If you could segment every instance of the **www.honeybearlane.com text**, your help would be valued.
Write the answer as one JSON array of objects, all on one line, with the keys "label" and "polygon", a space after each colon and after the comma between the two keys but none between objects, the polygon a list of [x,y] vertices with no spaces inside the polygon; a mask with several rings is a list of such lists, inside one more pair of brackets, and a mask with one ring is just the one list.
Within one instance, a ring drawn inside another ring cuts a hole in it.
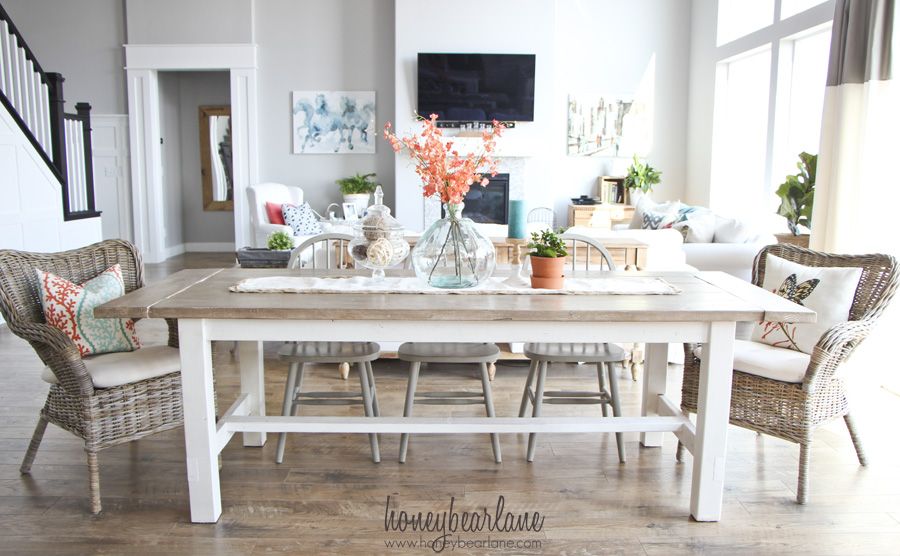
[{"label": "www.honeybearlane.com text", "polygon": [[[544,525],[545,517],[538,511],[515,513],[505,510],[506,501],[503,495],[498,496],[497,503],[492,512],[486,506],[470,511],[461,511],[455,508],[455,497],[451,497],[446,510],[409,512],[402,509],[396,499],[389,494],[386,499],[384,519],[384,532],[437,533],[433,540],[427,544],[436,552],[441,552],[450,544],[452,536],[457,533],[503,533],[540,532]],[[396,507],[392,508],[392,499]]]}]

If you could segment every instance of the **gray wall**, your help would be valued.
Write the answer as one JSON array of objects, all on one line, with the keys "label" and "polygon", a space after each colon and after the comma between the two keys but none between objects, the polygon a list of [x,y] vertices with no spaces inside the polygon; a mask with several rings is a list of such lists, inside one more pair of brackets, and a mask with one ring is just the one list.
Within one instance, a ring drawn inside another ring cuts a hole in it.
[{"label": "gray wall", "polygon": [[181,175],[181,136],[179,106],[179,83],[177,74],[162,71],[159,75],[160,122],[160,131],[163,141],[162,145],[163,185],[165,224],[165,244],[166,248],[179,246],[184,242],[182,208]]},{"label": "gray wall", "polygon": [[179,102],[181,149],[182,154],[180,172],[184,243],[207,242],[221,243],[234,241],[234,213],[230,211],[204,211],[202,203],[202,185],[200,168],[199,119],[199,106],[204,105],[230,105],[230,78],[228,72],[176,72],[179,83]]},{"label": "gray wall", "polygon": [[3,0],[2,4],[20,31],[45,71],[61,73],[65,77],[64,94],[68,102],[66,110],[74,113],[74,103],[83,101],[91,104],[96,114],[122,114],[127,112],[124,70],[125,18],[123,0],[85,0],[71,1],[49,0]]},{"label": "gray wall", "polygon": [[376,144],[376,154],[291,154],[291,90],[376,90],[376,126],[379,130],[385,121],[394,119],[394,4],[383,0],[341,0],[328,2],[305,0],[266,0],[255,4],[256,40],[258,45],[259,151],[259,181],[274,181],[302,187],[312,207],[321,213],[329,203],[340,200],[340,194],[333,180],[359,172],[376,172],[385,189],[387,203],[393,206],[394,184],[394,153],[381,138]]},{"label": "gray wall", "polygon": [[247,43],[252,42],[252,0],[125,0],[129,44],[172,44]]}]

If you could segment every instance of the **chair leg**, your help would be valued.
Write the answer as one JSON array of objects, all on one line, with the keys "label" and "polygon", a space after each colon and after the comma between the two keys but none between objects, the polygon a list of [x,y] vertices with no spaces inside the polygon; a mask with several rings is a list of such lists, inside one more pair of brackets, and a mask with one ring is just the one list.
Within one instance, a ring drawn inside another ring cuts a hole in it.
[{"label": "chair leg", "polygon": [[538,363],[536,360],[532,360],[530,363],[528,376],[524,387],[518,415],[520,418],[524,417],[530,401],[529,396],[529,392],[532,386]]},{"label": "chair leg", "polygon": [[[613,365],[607,362],[606,366],[609,380],[610,394],[612,405],[613,414],[616,418],[621,416],[621,409],[618,388],[617,379]],[[619,459],[620,463],[626,463],[626,458],[624,444],[624,433],[620,432],[615,433]]]},{"label": "chair leg", "polygon": [[[411,362],[410,367],[403,417],[409,417],[412,415],[416,388],[421,363],[417,362]],[[399,459],[400,463],[405,463],[410,433],[402,433],[401,436]]]},{"label": "chair leg", "polygon": [[[489,418],[495,417],[495,412],[492,397],[492,392],[490,382],[489,370],[487,364],[481,363],[481,377],[486,413]],[[495,463],[502,463],[501,451],[498,432],[490,434]]]},{"label": "chair leg", "polygon": [[48,421],[43,415],[39,417],[39,421],[36,426],[30,443],[20,468],[20,472],[23,474],[29,474],[34,460],[46,429]]},{"label": "chair leg", "polygon": [[340,375],[343,380],[347,380],[349,376],[350,368],[350,363],[344,362],[339,364],[339,371]]},{"label": "chair leg", "polygon": [[[597,363],[597,372],[601,399],[604,399],[609,393],[606,386],[606,378],[604,372],[604,363]],[[603,417],[608,417],[609,409],[608,405],[605,401],[600,404]],[[611,401],[611,394],[609,398]]]},{"label": "chair leg", "polygon": [[675,456],[676,458],[676,462],[681,463],[683,462],[684,446],[680,440],[677,445]]},{"label": "chair leg", "polygon": [[[533,406],[532,417],[539,417],[541,413],[544,388],[548,365],[548,361],[541,361],[540,366],[535,393],[534,408]],[[536,446],[536,433],[530,433],[527,452],[527,462],[533,462]]]},{"label": "chair leg", "polygon": [[[284,394],[282,416],[290,416],[294,407],[294,403],[298,370],[301,365],[298,363],[291,363],[289,367],[288,376],[286,381]],[[276,463],[282,463],[285,449],[287,433],[282,432],[279,435],[276,451]]]},{"label": "chair leg", "polygon": [[797,494],[797,504],[806,504],[808,500],[809,476],[808,477],[811,444],[811,440],[800,444],[800,455],[799,472]]},{"label": "chair leg", "polygon": [[97,454],[96,452],[87,452],[90,485],[91,505],[91,510],[92,514],[96,514],[100,513],[102,509],[101,505],[100,492],[99,465]]},{"label": "chair leg", "polygon": [[366,362],[366,367],[371,396],[374,415],[376,417],[380,417],[380,410],[378,400],[373,367],[371,362]]},{"label": "chair leg", "polygon": [[[366,366],[364,362],[358,362],[357,367],[360,381],[360,385],[363,398],[365,413],[366,417],[373,417],[374,413]],[[380,452],[378,442],[377,434],[370,432],[369,437],[371,450],[372,454],[373,462],[380,463]]]},{"label": "chair leg", "polygon": [[849,413],[844,416],[845,423],[847,427],[857,454],[860,465],[867,466],[867,458],[864,451],[861,439],[856,428],[855,423],[850,414]]}]

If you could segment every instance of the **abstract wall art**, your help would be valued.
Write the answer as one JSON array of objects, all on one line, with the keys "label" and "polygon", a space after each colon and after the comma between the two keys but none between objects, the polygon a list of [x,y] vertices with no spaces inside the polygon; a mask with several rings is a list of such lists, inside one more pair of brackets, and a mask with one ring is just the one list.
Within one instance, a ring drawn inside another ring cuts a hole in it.
[{"label": "abstract wall art", "polygon": [[375,154],[378,134],[375,130],[376,117],[375,91],[292,91],[292,120],[293,154],[350,153]]},{"label": "abstract wall art", "polygon": [[604,157],[631,156],[638,144],[643,144],[646,127],[646,116],[641,104],[633,99],[614,95],[569,95],[568,100],[567,151],[568,156],[600,156]]}]

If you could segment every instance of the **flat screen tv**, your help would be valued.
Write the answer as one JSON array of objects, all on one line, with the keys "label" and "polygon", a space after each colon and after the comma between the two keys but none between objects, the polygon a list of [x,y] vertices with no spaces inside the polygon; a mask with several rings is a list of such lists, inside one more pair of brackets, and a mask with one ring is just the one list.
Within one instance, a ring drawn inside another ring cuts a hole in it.
[{"label": "flat screen tv", "polygon": [[535,54],[473,54],[451,53],[418,53],[418,63],[417,113],[425,118],[434,113],[443,121],[483,122],[495,120],[504,121],[534,121]]}]

